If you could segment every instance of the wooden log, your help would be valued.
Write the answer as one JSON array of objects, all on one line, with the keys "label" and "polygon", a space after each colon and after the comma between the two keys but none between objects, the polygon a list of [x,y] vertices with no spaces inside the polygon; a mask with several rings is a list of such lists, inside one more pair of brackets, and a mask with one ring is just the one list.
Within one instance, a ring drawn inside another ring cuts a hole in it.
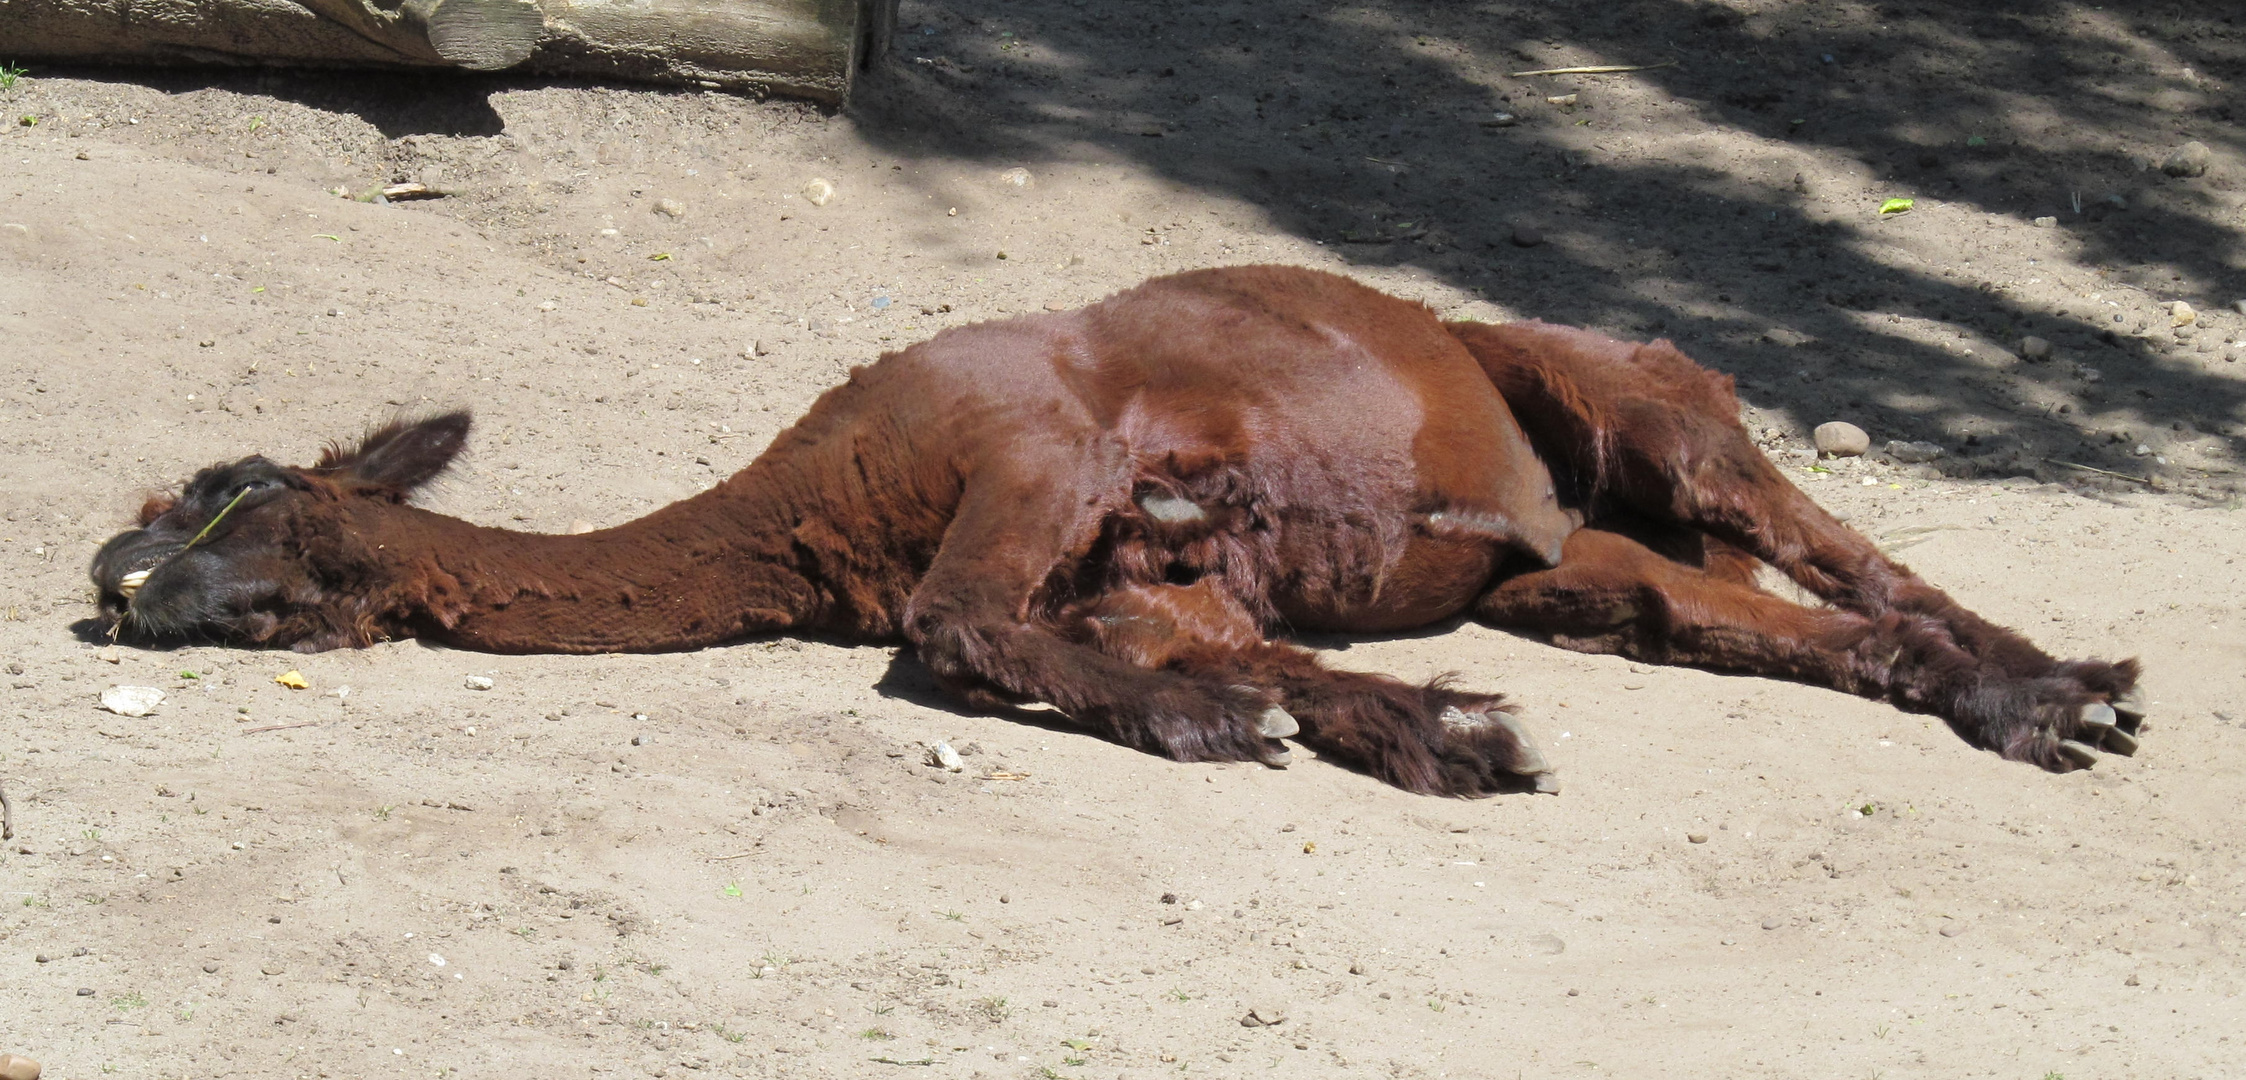
[{"label": "wooden log", "polygon": [[886,53],[895,20],[895,0],[0,0],[0,47],[6,59],[128,64],[202,64],[454,68],[632,80],[750,90],[838,103],[846,99],[857,73]]}]

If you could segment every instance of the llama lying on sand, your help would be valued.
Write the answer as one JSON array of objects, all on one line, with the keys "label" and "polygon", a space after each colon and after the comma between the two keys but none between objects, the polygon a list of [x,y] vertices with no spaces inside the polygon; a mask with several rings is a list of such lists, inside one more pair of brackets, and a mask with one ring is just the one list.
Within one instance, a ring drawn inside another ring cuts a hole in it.
[{"label": "llama lying on sand", "polygon": [[[207,638],[320,650],[412,636],[505,653],[680,650],[797,630],[910,642],[946,688],[970,705],[1042,701],[1114,741],[1181,760],[1287,761],[1287,737],[1412,791],[1461,795],[1558,788],[1546,761],[1497,695],[1325,668],[1310,651],[1274,638],[1288,629],[1382,633],[1465,615],[1578,649],[1804,681],[1941,716],[1970,743],[2059,772],[2134,751],[2143,710],[2136,662],[2060,661],[1962,607],[1815,506],[1747,440],[1729,378],[1702,369],[1666,342],[1633,344],[1543,323],[1443,323],[1424,307],[1322,272],[1269,266],[1206,270],[1154,280],[1081,310],[956,328],[855,371],[748,467],[712,489],[619,527],[580,535],[527,534],[473,525],[408,503],[465,445],[466,413],[389,424],[301,469],[254,457],[204,470],[102,548],[92,565],[104,622],[135,638]],[[1769,563],[1831,606],[1804,607],[1755,588],[1756,565]]]}]

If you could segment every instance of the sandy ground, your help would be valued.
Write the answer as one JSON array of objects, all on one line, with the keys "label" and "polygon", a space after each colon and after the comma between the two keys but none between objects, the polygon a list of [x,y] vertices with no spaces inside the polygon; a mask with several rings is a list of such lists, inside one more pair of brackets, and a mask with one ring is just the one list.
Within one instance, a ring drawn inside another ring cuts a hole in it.
[{"label": "sandy ground", "polygon": [[[2245,418],[2246,146],[2234,117],[2246,32],[2222,5],[2170,5],[2158,19],[2068,4],[2025,18],[1959,5],[1437,5],[989,3],[906,5],[899,52],[851,111],[638,89],[304,74],[34,72],[0,95],[0,561],[0,769],[19,829],[0,854],[0,1050],[40,1058],[51,1077],[1166,1076],[2223,1077],[2243,1074],[2246,741],[2237,472]],[[428,505],[482,522],[549,531],[632,518],[736,470],[848,366],[951,325],[1088,300],[1162,271],[1248,260],[1330,267],[1465,317],[1540,317],[1679,342],[1740,379],[1752,428],[1807,489],[1969,604],[2066,655],[2141,655],[2158,709],[2141,757],[2055,777],[1966,748],[1938,722],[1812,688],[1577,655],[1470,624],[1393,640],[1325,641],[1336,664],[1507,690],[1566,773],[1565,795],[1461,802],[1412,797],[1316,759],[1284,771],[1167,763],[1053,726],[962,714],[894,647],[783,640],[658,657],[486,657],[405,643],[308,657],[220,648],[110,649],[86,637],[88,559],[149,492],[251,451],[299,462],[393,411],[473,405],[477,441]],[[1946,448],[1935,463],[1847,460],[1811,471],[1806,432],[1830,418]],[[118,683],[164,688],[156,715],[127,720],[94,707]],[[1674,60],[1676,67],[1612,76],[1509,77],[1515,69]],[[393,181],[425,181],[449,197],[387,206],[354,198]],[[2204,176],[2170,177],[2159,165],[2188,140],[2210,149]],[[921,763],[936,738],[968,750],[964,775]]]}]

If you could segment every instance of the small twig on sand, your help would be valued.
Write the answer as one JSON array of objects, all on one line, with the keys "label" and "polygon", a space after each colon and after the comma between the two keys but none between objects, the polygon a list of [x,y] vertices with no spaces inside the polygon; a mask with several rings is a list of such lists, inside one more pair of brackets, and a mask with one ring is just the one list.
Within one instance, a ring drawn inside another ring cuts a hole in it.
[{"label": "small twig on sand", "polygon": [[2046,458],[2047,462],[2101,475],[2130,481],[2150,486],[2153,482],[2146,478],[2124,473],[2099,468],[2063,460]]},{"label": "small twig on sand", "polygon": [[727,861],[750,857],[762,853],[755,851],[750,851],[729,855],[709,857],[708,861]]},{"label": "small twig on sand", "polygon": [[8,799],[5,789],[4,784],[0,784],[0,841],[14,838],[12,810],[12,802]]},{"label": "small twig on sand", "polygon": [[299,723],[261,726],[241,730],[239,734],[244,735],[314,726],[320,721],[311,721]]},{"label": "small twig on sand", "polygon": [[1510,77],[1550,76],[1557,75],[1623,73],[1658,69],[1677,66],[1678,61],[1672,60],[1648,65],[1604,65],[1565,67],[1511,72]]}]

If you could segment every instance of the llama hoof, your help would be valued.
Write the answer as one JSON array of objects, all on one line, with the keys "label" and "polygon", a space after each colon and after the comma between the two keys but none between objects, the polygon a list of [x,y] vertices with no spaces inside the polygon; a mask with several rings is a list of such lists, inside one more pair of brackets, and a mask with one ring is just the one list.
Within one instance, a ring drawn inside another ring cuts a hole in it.
[{"label": "llama hoof", "polygon": [[2148,712],[2148,703],[2142,689],[2134,687],[2111,701],[2111,708],[2117,715],[2116,727],[2128,735],[2137,735]]},{"label": "llama hoof", "polygon": [[1265,709],[1257,718],[1257,727],[1260,734],[1266,738],[1277,739],[1295,736],[1300,732],[1300,726],[1296,719],[1283,708],[1274,705]]},{"label": "llama hoof", "polygon": [[1551,771],[1549,763],[1533,740],[1525,724],[1511,713],[1492,708],[1485,713],[1489,721],[1503,727],[1513,735],[1519,747],[1518,758],[1510,770],[1518,775],[1533,776],[1549,775]]},{"label": "llama hoof", "polygon": [[1278,769],[1284,769],[1291,766],[1293,760],[1291,749],[1281,746],[1266,752],[1260,759],[1261,763],[1271,768]]},{"label": "llama hoof", "polygon": [[1548,770],[1534,776],[1534,789],[1536,793],[1556,795],[1560,793],[1561,786],[1556,774]]},{"label": "llama hoof", "polygon": [[2106,704],[2093,703],[2082,707],[2077,720],[2086,730],[2086,741],[2096,743],[2111,752],[2124,756],[2134,756],[2139,744],[2138,740],[2121,728],[2119,711]]},{"label": "llama hoof", "polygon": [[2100,756],[2089,746],[2074,740],[2062,740],[2058,746],[2058,754],[2074,769],[2087,769],[2094,768]]}]

